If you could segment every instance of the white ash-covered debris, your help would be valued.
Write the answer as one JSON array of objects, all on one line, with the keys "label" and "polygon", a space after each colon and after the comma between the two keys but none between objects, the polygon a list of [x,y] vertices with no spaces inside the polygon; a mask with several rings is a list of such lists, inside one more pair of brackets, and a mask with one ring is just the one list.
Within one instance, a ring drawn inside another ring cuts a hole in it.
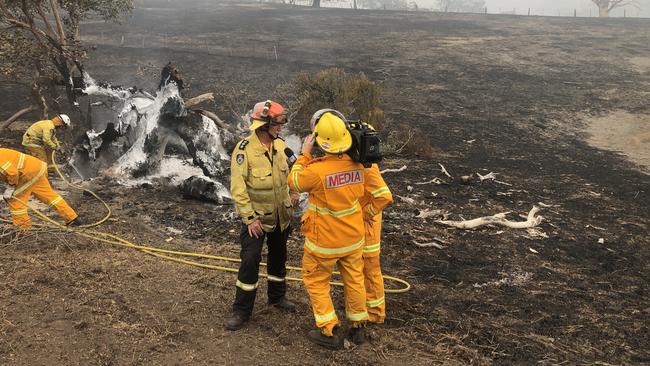
[{"label": "white ash-covered debris", "polygon": [[[84,93],[88,109],[86,124],[89,128],[83,142],[76,147],[70,163],[84,179],[107,173],[126,183],[131,180],[141,181],[147,177],[174,176],[176,181],[194,176],[186,185],[181,183],[180,187],[186,195],[224,204],[231,197],[224,185],[229,177],[224,172],[229,165],[230,159],[224,146],[233,142],[237,137],[234,133],[218,126],[210,119],[198,113],[186,109],[179,88],[179,82],[173,78],[166,77],[164,71],[160,89],[153,95],[134,88],[127,89],[98,84],[86,73]],[[171,153],[178,159],[184,155],[192,159],[192,163],[200,169],[206,177],[198,177],[195,171],[190,175],[182,177],[178,171],[162,171],[165,160],[172,158]],[[203,186],[207,191],[201,194],[196,193]],[[198,185],[199,180],[206,181]]]}]

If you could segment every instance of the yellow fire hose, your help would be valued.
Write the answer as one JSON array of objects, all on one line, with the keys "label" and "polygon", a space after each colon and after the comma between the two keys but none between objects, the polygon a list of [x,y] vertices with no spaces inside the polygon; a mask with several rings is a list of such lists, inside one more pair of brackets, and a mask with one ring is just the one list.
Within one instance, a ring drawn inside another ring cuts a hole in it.
[{"label": "yellow fire hose", "polygon": [[[88,229],[100,225],[108,220],[112,213],[110,207],[94,192],[72,183],[65,178],[55,161],[55,152],[52,152],[52,158],[53,166],[58,175],[67,185],[76,189],[81,190],[90,194],[103,204],[107,210],[107,214],[100,220],[94,223],[77,227],[81,229],[66,226],[49,218],[39,210],[16,198],[13,198],[24,204],[38,216],[48,224],[38,226],[44,226],[55,227],[65,231],[73,233],[79,236],[109,244],[132,248],[163,259],[203,268],[237,273],[238,269],[234,268],[207,264],[191,260],[176,258],[168,255],[199,258],[231,262],[242,262],[237,258],[226,257],[190,252],[183,252],[138,245],[116,235]],[[397,289],[386,289],[385,293],[403,293],[409,291],[412,286],[406,281],[392,276],[382,275],[385,280],[397,282],[405,287]],[[294,277],[286,277],[286,280],[302,282],[302,278]],[[301,271],[300,267],[287,266],[287,270]],[[343,283],[337,282],[331,282],[332,285],[339,286],[343,286]],[[0,222],[12,224],[10,220],[0,219]],[[260,273],[259,276],[264,277],[268,277],[266,273]],[[332,272],[335,274],[340,275],[340,272]],[[260,263],[263,267],[267,263]]]}]

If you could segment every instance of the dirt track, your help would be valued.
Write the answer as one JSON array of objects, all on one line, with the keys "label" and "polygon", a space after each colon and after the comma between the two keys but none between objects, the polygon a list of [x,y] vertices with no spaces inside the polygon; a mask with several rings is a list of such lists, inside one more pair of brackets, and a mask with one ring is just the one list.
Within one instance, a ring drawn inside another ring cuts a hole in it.
[{"label": "dirt track", "polygon": [[[385,176],[397,200],[386,213],[382,262],[386,273],[408,279],[415,287],[410,293],[388,297],[389,321],[385,327],[371,329],[372,341],[364,346],[334,353],[311,346],[303,336],[313,326],[307,297],[301,286],[293,283],[289,295],[299,303],[298,313],[283,317],[265,306],[264,287],[251,325],[235,334],[222,330],[234,293],[234,276],[165,262],[147,255],[50,232],[14,239],[0,237],[0,364],[266,364],[537,364],[650,363],[650,333],[647,319],[650,314],[650,238],[650,175],[620,154],[589,146],[585,130],[591,119],[623,112],[641,119],[650,114],[649,21],[638,19],[588,19],[434,14],[318,9],[256,4],[184,6],[148,0],[149,11],[137,10],[133,19],[122,26],[98,23],[87,24],[82,33],[93,50],[87,68],[96,79],[154,89],[161,65],[171,60],[179,64],[190,86],[187,95],[231,88],[242,95],[242,106],[273,95],[274,87],[301,71],[313,72],[336,65],[350,72],[362,71],[385,86],[384,108],[393,125],[420,128],[435,154],[390,156],[381,168],[409,168]],[[100,179],[90,184],[114,207],[116,220],[101,228],[144,244],[232,256],[238,255],[237,225],[225,208],[182,199],[174,189],[158,186],[125,190],[109,181]],[[521,230],[490,228],[468,231],[448,229],[416,216],[428,209],[443,210],[452,220],[512,211],[508,218],[519,221],[538,201],[549,206],[540,211],[546,220],[539,227],[548,239]],[[99,218],[102,206],[73,191],[65,195],[84,214]],[[458,176],[494,172],[507,185],[489,181],[461,185]],[[300,237],[296,233],[290,243],[290,262],[300,264]],[[16,146],[22,124],[0,138],[0,145]],[[445,249],[417,248],[412,242],[444,241]],[[18,109],[19,95],[0,101],[3,110]],[[419,184],[436,177],[446,180],[447,185]],[[444,178],[437,163],[442,163],[455,179]],[[12,87],[5,83],[2,95]]]}]

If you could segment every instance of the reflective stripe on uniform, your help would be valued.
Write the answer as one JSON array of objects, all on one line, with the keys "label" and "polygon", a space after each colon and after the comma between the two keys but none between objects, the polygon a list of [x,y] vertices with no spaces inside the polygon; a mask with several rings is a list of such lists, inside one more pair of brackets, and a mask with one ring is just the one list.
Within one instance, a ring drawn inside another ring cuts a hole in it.
[{"label": "reflective stripe on uniform", "polygon": [[258,285],[258,283],[252,284],[246,284],[238,280],[237,279],[236,286],[245,291],[249,291],[249,292],[254,290],[257,289]]},{"label": "reflective stripe on uniform", "polygon": [[270,275],[267,275],[267,279],[270,281],[277,282],[285,282],[285,278],[278,277]]},{"label": "reflective stripe on uniform", "polygon": [[299,186],[298,181],[298,177],[297,175],[298,173],[296,168],[292,169],[292,178],[295,190],[298,192],[302,193],[302,191]]},{"label": "reflective stripe on uniform", "polygon": [[377,213],[371,204],[367,206],[367,210],[372,216],[376,216],[377,214]]},{"label": "reflective stripe on uniform", "polygon": [[16,216],[25,215],[29,212],[28,211],[27,209],[23,209],[21,210],[11,210],[10,213],[12,216]]},{"label": "reflective stripe on uniform", "polygon": [[36,144],[24,144],[22,145],[26,147],[39,148],[44,148],[43,146]]},{"label": "reflective stripe on uniform", "polygon": [[64,199],[60,196],[58,196],[58,197],[51,201],[49,205],[50,207],[54,207],[55,206],[63,200]]},{"label": "reflective stripe on uniform", "polygon": [[336,313],[335,310],[331,312],[326,314],[320,314],[314,313],[314,317],[317,323],[323,323],[331,321],[337,319]]},{"label": "reflective stripe on uniform", "polygon": [[249,188],[247,188],[247,192],[250,194],[265,195],[273,195],[274,193],[273,189],[264,190],[260,190]]},{"label": "reflective stripe on uniform", "polygon": [[265,232],[273,232],[275,229],[277,225],[274,225],[262,224],[262,226]]},{"label": "reflective stripe on uniform", "polygon": [[385,297],[382,296],[381,298],[374,300],[370,300],[366,302],[367,307],[377,307],[384,303],[385,301]]},{"label": "reflective stripe on uniform", "polygon": [[23,153],[21,153],[19,157],[18,165],[17,169],[20,170],[22,170],[24,166],[25,154]]},{"label": "reflective stripe on uniform", "polygon": [[6,162],[4,165],[0,166],[0,173],[4,173],[4,171],[8,170],[11,166],[12,165],[11,162]]},{"label": "reflective stripe on uniform", "polygon": [[28,182],[24,184],[20,187],[15,190],[13,194],[13,196],[17,196],[19,195],[38,181],[43,175],[46,172],[47,168],[47,164],[43,162],[42,161],[41,169],[40,169],[38,174]]},{"label": "reflective stripe on uniform", "polygon": [[311,242],[309,239],[305,238],[305,246],[315,253],[322,254],[344,254],[355,250],[361,247],[365,243],[365,239],[362,239],[358,242],[349,246],[336,248],[329,248],[321,247]]},{"label": "reflective stripe on uniform", "polygon": [[390,193],[389,187],[385,186],[381,188],[372,192],[371,191],[372,196],[376,198],[381,196],[387,193]]},{"label": "reflective stripe on uniform", "polygon": [[380,251],[381,244],[379,243],[375,243],[377,244],[372,244],[366,245],[363,249],[363,253],[371,253],[375,252]]},{"label": "reflective stripe on uniform", "polygon": [[367,311],[360,312],[356,313],[351,313],[353,312],[346,311],[346,315],[348,320],[353,321],[359,321],[368,319],[369,316],[368,315]]},{"label": "reflective stripe on uniform", "polygon": [[311,203],[308,204],[308,209],[326,215],[330,215],[336,217],[343,217],[351,215],[357,212],[360,206],[358,200],[356,200],[353,206],[349,208],[341,210],[335,211],[331,210],[327,208],[319,207]]}]

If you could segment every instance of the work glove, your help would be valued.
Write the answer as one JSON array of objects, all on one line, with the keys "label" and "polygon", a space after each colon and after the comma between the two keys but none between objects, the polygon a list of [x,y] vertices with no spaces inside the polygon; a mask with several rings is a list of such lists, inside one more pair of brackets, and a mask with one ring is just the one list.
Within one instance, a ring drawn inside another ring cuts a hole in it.
[{"label": "work glove", "polygon": [[8,188],[4,191],[3,195],[3,199],[6,201],[9,201],[13,194],[13,190],[12,188]]}]

